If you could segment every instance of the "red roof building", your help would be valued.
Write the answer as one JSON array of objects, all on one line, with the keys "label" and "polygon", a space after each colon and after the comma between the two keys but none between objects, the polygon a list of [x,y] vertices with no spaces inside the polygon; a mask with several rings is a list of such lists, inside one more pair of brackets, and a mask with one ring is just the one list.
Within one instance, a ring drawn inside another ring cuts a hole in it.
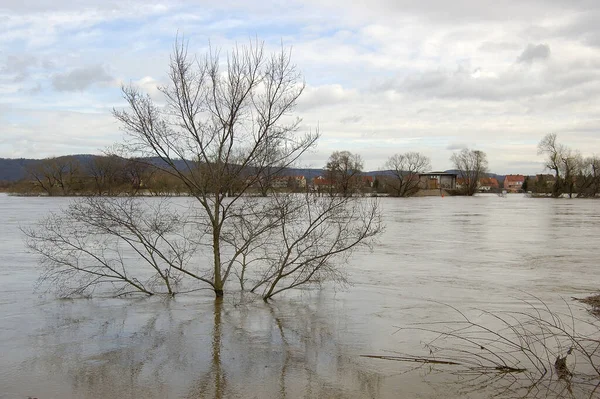
[{"label": "red roof building", "polygon": [[508,175],[505,177],[504,184],[504,189],[511,192],[516,192],[521,191],[525,178],[523,175]]}]

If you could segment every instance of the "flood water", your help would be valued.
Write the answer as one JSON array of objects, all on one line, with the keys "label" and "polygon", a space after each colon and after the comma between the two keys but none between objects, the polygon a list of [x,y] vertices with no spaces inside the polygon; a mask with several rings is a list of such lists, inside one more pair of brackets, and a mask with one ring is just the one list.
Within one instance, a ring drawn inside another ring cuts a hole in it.
[{"label": "flood water", "polygon": [[428,354],[423,346],[425,338],[419,330],[404,329],[417,323],[444,321],[457,316],[447,304],[461,310],[518,311],[527,306],[522,300],[533,295],[556,309],[568,306],[579,317],[588,317],[584,306],[570,300],[596,291],[599,286],[597,246],[600,241],[600,201],[533,199],[519,195],[497,196],[396,199],[381,199],[387,229],[372,252],[358,252],[347,265],[352,285],[343,289],[332,287],[285,294],[268,304],[247,295],[231,294],[216,303],[209,291],[180,295],[174,299],[148,298],[58,300],[52,295],[34,289],[39,270],[35,256],[27,252],[19,227],[30,225],[46,213],[67,205],[70,199],[0,197],[0,398],[74,399],[79,398],[416,398],[489,397],[490,391],[466,390],[457,377],[398,362],[364,357],[360,355]]}]

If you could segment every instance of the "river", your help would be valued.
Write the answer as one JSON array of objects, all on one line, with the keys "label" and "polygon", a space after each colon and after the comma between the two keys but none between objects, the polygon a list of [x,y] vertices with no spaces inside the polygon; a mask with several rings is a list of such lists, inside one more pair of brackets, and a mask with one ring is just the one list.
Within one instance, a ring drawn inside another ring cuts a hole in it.
[{"label": "river", "polygon": [[38,259],[26,249],[19,227],[30,225],[49,212],[66,206],[69,198],[25,198],[0,195],[0,399],[35,397],[41,399],[114,398],[415,398],[487,397],[497,388],[471,389],[464,379],[429,367],[366,357],[362,355],[427,355],[427,333],[410,327],[456,319],[457,311],[522,311],[529,306],[525,301],[542,301],[554,309],[569,309],[579,318],[589,317],[584,306],[570,299],[596,292],[599,286],[597,245],[600,240],[600,202],[595,200],[533,199],[521,195],[462,197],[427,197],[408,199],[381,198],[386,230],[373,250],[356,253],[347,265],[352,285],[344,288],[327,286],[320,290],[302,290],[277,297],[269,304],[240,293],[228,294],[222,302],[215,302],[210,292],[202,291],[170,298],[105,298],[62,300],[35,288],[39,272]]}]

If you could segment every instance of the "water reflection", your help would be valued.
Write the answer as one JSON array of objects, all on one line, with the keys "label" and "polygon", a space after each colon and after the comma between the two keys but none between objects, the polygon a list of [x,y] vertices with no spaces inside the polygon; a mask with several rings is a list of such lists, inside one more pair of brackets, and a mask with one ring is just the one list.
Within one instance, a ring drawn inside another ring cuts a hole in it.
[{"label": "water reflection", "polygon": [[42,382],[29,384],[24,395],[48,396],[67,398],[155,398],[176,397],[217,399],[235,397],[279,398],[318,397],[381,397],[382,375],[365,366],[359,357],[350,355],[327,321],[310,307],[292,302],[281,302],[271,305],[257,301],[247,305],[239,301],[203,301],[200,305],[169,300],[165,301],[148,300],[137,304],[113,300],[110,305],[92,301],[75,301],[64,303],[47,317],[47,325],[30,339],[32,354],[20,367],[29,375],[43,376]]}]

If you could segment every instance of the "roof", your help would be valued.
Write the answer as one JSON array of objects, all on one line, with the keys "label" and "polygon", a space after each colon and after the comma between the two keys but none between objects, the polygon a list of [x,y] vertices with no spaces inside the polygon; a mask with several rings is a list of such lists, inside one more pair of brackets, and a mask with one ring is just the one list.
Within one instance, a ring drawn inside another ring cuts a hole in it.
[{"label": "roof", "polygon": [[522,175],[506,175],[505,180],[505,181],[510,182],[523,182],[525,179],[526,178]]},{"label": "roof", "polygon": [[481,178],[480,180],[480,184],[483,185],[488,186],[499,186],[499,183],[496,178]]}]

